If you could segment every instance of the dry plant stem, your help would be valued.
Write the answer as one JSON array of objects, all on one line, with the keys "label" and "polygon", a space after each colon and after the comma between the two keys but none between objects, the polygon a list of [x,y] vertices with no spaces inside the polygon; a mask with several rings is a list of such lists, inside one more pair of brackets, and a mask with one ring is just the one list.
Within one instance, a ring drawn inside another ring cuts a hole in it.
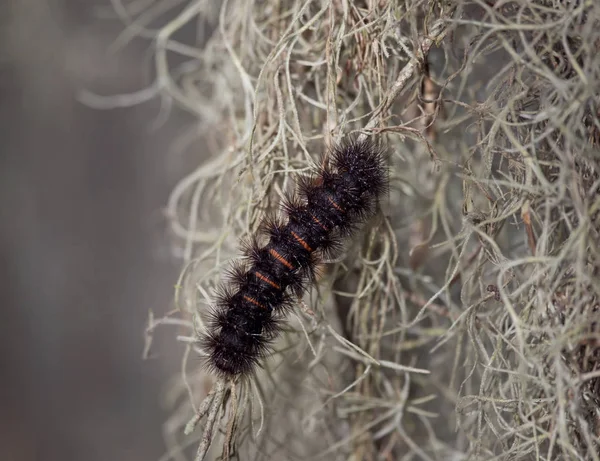
[{"label": "dry plant stem", "polygon": [[[208,414],[201,441],[196,454],[195,461],[202,461],[207,453],[214,434],[214,427],[217,416],[221,409],[222,401],[226,386],[226,382],[221,379],[216,382],[213,390],[206,398],[194,419],[197,421],[202,418],[204,414]],[[187,433],[189,426],[185,428]]]},{"label": "dry plant stem", "polygon": [[223,456],[225,460],[229,460],[230,456],[231,445],[234,433],[235,423],[237,419],[238,415],[238,398],[237,387],[234,381],[231,386],[231,404],[230,413],[224,445],[224,454]]},{"label": "dry plant stem", "polygon": [[522,207],[522,216],[524,223],[526,231],[528,243],[530,250],[532,255],[535,256],[536,252],[536,240],[531,221],[531,216],[528,202]]},{"label": "dry plant stem", "polygon": [[409,81],[427,57],[427,55],[432,46],[444,39],[448,32],[448,19],[452,17],[452,12],[445,17],[441,18],[434,22],[428,35],[419,43],[418,54],[409,61],[403,68],[393,84],[386,94],[382,102],[364,128],[363,133],[359,135],[359,139],[366,139],[368,132],[374,131],[378,124],[381,124],[389,109],[404,89]]}]

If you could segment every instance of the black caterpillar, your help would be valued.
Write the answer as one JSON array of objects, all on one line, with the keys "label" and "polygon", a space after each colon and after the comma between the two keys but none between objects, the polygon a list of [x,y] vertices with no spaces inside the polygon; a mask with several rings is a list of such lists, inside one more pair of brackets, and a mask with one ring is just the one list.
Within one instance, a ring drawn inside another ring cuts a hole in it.
[{"label": "black caterpillar", "polygon": [[208,355],[208,366],[214,373],[227,377],[251,373],[254,368],[269,351],[269,346],[277,335],[284,315],[293,304],[294,295],[301,296],[315,278],[316,265],[324,257],[330,257],[340,248],[342,239],[352,234],[358,225],[374,213],[379,195],[388,187],[384,153],[373,142],[352,140],[334,147],[316,176],[299,180],[299,192],[284,199],[283,209],[288,218],[285,222],[275,219],[264,219],[260,231],[270,237],[269,242],[262,247],[256,238],[245,246],[245,260],[232,266],[229,275],[229,283],[221,287],[216,304],[208,323],[208,331],[202,341]]}]

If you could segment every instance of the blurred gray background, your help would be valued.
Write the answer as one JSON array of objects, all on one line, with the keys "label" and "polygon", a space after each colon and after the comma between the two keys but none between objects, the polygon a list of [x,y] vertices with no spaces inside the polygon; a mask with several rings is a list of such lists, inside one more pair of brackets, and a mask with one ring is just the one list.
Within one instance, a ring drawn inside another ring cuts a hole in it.
[{"label": "blurred gray background", "polygon": [[180,264],[170,256],[165,220],[160,211],[172,187],[185,171],[185,161],[167,156],[168,146],[189,120],[183,114],[172,112],[166,124],[153,131],[151,126],[160,112],[157,100],[126,110],[99,111],[83,106],[76,99],[77,90],[87,88],[103,95],[138,90],[149,83],[148,42],[135,41],[119,54],[110,55],[105,51],[123,27],[117,21],[99,20],[94,14],[94,3],[110,7],[109,1],[8,0],[0,5],[0,135],[1,145],[0,186],[0,243],[2,320],[0,330],[0,457],[3,461],[156,460],[163,454],[162,424],[167,414],[160,401],[168,377],[180,365],[167,355],[177,344],[155,349],[157,359],[142,361],[143,333],[149,308],[159,313],[168,310]]}]

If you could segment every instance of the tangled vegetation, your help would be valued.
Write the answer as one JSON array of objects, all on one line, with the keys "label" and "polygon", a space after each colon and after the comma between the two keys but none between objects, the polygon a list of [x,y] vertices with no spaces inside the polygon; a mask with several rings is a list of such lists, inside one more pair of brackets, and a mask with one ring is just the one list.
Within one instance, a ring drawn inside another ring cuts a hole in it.
[{"label": "tangled vegetation", "polygon": [[[168,452],[164,459],[186,460],[201,440],[200,459],[212,441],[213,454],[247,459],[467,460],[600,460],[600,2],[593,0],[327,0],[190,0],[138,0],[123,4],[115,2],[115,9],[128,26],[123,36],[136,35],[152,39],[156,75],[153,85],[128,101],[155,95],[192,113],[199,120],[177,143],[178,149],[195,149],[198,165],[174,189],[166,209],[175,243],[179,245],[185,266],[176,291],[174,311],[151,319],[147,334],[172,323],[184,347],[181,378],[172,390],[173,414],[167,425]],[[283,192],[293,189],[296,177],[310,173],[319,154],[347,134],[376,137],[388,144],[390,189],[379,212],[338,260],[325,264],[318,287],[299,304],[274,355],[254,380],[217,384],[194,357],[204,354],[196,341],[224,267],[238,255],[238,240],[253,234],[265,214],[278,208]]]}]

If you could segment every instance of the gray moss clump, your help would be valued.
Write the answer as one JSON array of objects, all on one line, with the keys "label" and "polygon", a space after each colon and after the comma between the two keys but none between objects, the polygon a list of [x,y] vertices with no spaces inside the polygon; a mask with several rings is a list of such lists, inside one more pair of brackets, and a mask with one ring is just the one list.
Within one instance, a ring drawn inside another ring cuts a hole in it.
[{"label": "gray moss clump", "polygon": [[[212,440],[210,456],[238,455],[240,459],[549,460],[600,460],[600,2],[593,0],[302,1],[280,0],[214,2],[199,0],[177,9],[166,2],[122,5],[131,31],[153,38],[156,94],[196,116],[199,122],[175,144],[181,149],[197,149],[197,167],[175,187],[167,207],[174,241],[184,262],[173,313],[150,320],[148,333],[165,324],[179,324],[176,336],[185,346],[181,375],[169,398],[178,403],[168,424],[169,459],[189,459],[202,438],[201,458]],[[378,137],[390,149],[390,189],[376,218],[369,222],[340,258],[325,265],[317,288],[299,304],[275,353],[256,377],[235,383],[217,382],[209,399],[202,402],[214,383],[195,357],[204,354],[196,341],[223,270],[238,253],[238,239],[253,235],[265,214],[277,209],[284,191],[292,190],[297,177],[311,172],[320,153],[346,135]],[[170,18],[154,31],[148,25],[158,17],[159,4]],[[191,29],[208,38],[200,45],[189,40]]]}]

